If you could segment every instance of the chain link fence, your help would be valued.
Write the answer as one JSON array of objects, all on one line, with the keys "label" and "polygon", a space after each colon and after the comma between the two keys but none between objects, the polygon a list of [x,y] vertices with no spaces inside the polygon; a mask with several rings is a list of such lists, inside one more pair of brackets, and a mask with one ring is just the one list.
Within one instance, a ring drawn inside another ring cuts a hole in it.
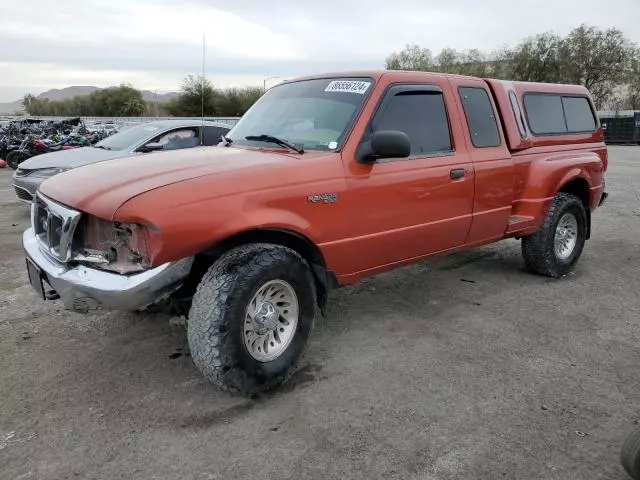
[{"label": "chain link fence", "polygon": [[[193,120],[195,117],[79,117],[87,124],[104,124],[111,123],[118,125],[136,123],[143,123],[162,120]],[[19,120],[29,118],[38,119],[48,121],[59,121],[70,118],[69,116],[47,116],[25,117],[19,117],[3,116],[2,119],[7,120]],[[240,117],[205,117],[205,121],[211,121],[226,124],[232,126],[236,124]]]}]

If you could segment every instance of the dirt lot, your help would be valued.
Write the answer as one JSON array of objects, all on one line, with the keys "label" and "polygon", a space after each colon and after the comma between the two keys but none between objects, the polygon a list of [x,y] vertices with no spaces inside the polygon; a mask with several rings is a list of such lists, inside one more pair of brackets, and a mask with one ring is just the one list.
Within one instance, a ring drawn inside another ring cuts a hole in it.
[{"label": "dirt lot", "polygon": [[303,366],[287,387],[274,394],[253,399],[221,393],[202,379],[183,350],[186,332],[169,324],[168,317],[114,313],[83,315],[63,311],[57,302],[39,302],[26,283],[20,238],[28,223],[27,207],[13,199],[9,170],[0,170],[0,370],[0,479],[266,479],[369,478],[402,479],[624,479],[617,455],[623,438],[640,421],[640,148],[618,147],[610,149],[609,202],[594,217],[594,234],[575,272],[559,282],[525,273],[518,241],[506,242],[399,270],[332,293],[329,315],[319,321]]}]

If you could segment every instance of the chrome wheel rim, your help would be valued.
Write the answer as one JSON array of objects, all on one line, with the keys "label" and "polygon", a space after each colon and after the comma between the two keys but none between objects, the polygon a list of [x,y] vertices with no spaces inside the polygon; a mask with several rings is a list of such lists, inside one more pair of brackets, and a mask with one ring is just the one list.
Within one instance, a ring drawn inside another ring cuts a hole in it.
[{"label": "chrome wheel rim", "polygon": [[298,299],[292,286],[284,280],[272,280],[261,286],[247,306],[243,328],[243,336],[244,344],[249,354],[257,361],[266,362],[276,359],[285,351],[291,342],[295,333],[298,321],[299,309]]},{"label": "chrome wheel rim", "polygon": [[562,260],[568,259],[574,251],[577,244],[578,236],[578,221],[574,214],[570,213],[565,213],[561,218],[557,225],[555,235],[555,252],[557,257]]}]

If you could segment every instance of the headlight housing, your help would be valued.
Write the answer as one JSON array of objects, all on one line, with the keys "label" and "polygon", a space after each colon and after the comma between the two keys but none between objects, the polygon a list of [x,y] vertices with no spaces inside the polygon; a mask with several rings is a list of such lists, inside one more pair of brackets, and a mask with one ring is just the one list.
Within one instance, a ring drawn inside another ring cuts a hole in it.
[{"label": "headlight housing", "polygon": [[76,240],[72,261],[85,264],[89,264],[93,267],[124,274],[142,271],[151,267],[153,257],[159,245],[159,232],[155,227],[136,224],[126,224],[104,220],[90,215],[84,218],[78,230],[79,234]]},{"label": "headlight housing", "polygon": [[50,167],[52,168],[47,168],[31,170],[27,175],[32,177],[43,178],[49,178],[55,175],[63,172],[69,170],[69,167]]}]

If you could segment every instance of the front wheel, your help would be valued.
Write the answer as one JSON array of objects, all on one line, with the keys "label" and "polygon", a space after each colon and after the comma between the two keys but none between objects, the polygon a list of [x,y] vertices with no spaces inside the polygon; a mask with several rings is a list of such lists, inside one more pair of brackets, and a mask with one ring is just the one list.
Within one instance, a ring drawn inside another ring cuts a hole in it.
[{"label": "front wheel", "polygon": [[621,462],[624,468],[631,477],[635,480],[640,480],[640,431],[636,431],[627,438],[623,445],[621,452]]},{"label": "front wheel", "polygon": [[286,381],[294,372],[309,342],[316,312],[316,291],[313,277],[308,264],[294,251],[285,247],[267,244],[250,244],[232,250],[221,257],[202,278],[194,297],[188,320],[188,339],[192,357],[196,366],[208,380],[223,389],[251,394],[265,392]]},{"label": "front wheel", "polygon": [[567,274],[579,259],[585,244],[587,233],[587,215],[583,203],[574,195],[566,193],[558,193],[553,200],[544,220],[542,227],[534,234],[523,238],[522,243],[522,250],[526,265],[534,272],[551,277],[558,278]]}]

